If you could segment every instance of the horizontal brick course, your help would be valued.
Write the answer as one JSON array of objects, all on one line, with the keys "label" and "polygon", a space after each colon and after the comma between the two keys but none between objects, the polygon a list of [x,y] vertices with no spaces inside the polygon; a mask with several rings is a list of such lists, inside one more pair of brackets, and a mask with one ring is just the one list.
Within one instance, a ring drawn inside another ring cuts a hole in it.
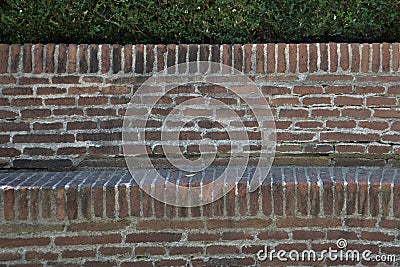
[{"label": "horizontal brick course", "polygon": [[[19,166],[11,163],[21,157],[34,160],[42,156],[15,146],[24,146],[35,142],[38,148],[45,152],[50,142],[59,153],[45,156],[51,160],[60,158],[72,160],[78,155],[84,154],[97,157],[122,156],[122,148],[117,132],[121,129],[123,117],[131,97],[145,80],[157,71],[176,64],[198,60],[220,62],[230,65],[243,72],[256,82],[270,105],[278,128],[287,131],[278,142],[280,157],[287,157],[289,162],[301,162],[301,156],[314,157],[313,162],[317,162],[320,151],[309,149],[323,142],[335,148],[327,152],[326,164],[348,164],[343,160],[337,159],[344,150],[343,142],[362,143],[367,147],[363,152],[347,149],[347,154],[357,153],[357,157],[367,159],[373,154],[377,161],[359,160],[364,164],[381,163],[398,166],[398,154],[394,153],[400,143],[395,137],[399,130],[396,126],[400,116],[398,99],[400,83],[399,68],[399,43],[369,44],[300,44],[192,45],[147,45],[47,44],[0,45],[0,58],[5,59],[0,69],[0,119],[2,124],[13,120],[14,125],[25,125],[19,128],[11,125],[5,130],[10,133],[12,143],[2,142],[0,148],[12,148],[21,152],[2,158],[8,167]],[[151,113],[160,117],[160,121],[177,105],[200,94],[211,96],[233,108],[240,117],[253,121],[254,115],[244,102],[233,95],[230,89],[215,85],[188,85],[175,87],[155,105]],[[217,127],[210,127],[197,140],[214,135],[221,142],[226,141],[227,136],[218,131]],[[156,149],[157,135],[162,125],[148,124],[153,134],[151,149],[159,155],[164,152]],[[65,153],[64,142],[72,143],[79,142],[76,146],[83,150],[78,153]],[[20,137],[33,130],[38,131],[50,130],[45,139],[32,136]],[[211,110],[199,109],[185,110],[186,115],[209,115]],[[249,93],[255,88],[234,85],[231,89]],[[109,135],[97,139],[98,132],[94,130],[110,129]],[[302,130],[313,130],[313,138],[304,138]],[[217,145],[219,154],[229,153],[231,149]],[[196,153],[190,145],[182,145],[186,153]],[[283,149],[283,144],[288,142],[294,149]],[[340,129],[346,129],[346,133],[336,133]],[[305,141],[309,142],[310,146],[300,145]],[[145,103],[154,99],[142,98]],[[260,149],[254,144],[252,151]],[[80,160],[74,160],[72,164],[77,165]],[[66,138],[71,132],[75,136]]]}]

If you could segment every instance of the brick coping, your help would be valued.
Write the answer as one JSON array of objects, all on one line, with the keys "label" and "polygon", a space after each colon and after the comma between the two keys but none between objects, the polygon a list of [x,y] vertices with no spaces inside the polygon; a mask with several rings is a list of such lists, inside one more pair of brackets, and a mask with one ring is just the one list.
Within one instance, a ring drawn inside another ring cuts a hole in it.
[{"label": "brick coping", "polygon": [[[214,216],[217,208],[219,216],[229,216],[229,214],[247,214],[255,216],[265,215],[282,216],[345,216],[362,215],[368,217],[400,218],[400,168],[356,167],[307,167],[281,166],[273,167],[261,187],[253,193],[248,192],[248,175],[243,177],[227,195],[213,203],[201,207],[177,208],[162,203],[143,192],[134,181],[128,170],[123,168],[103,169],[87,169],[65,172],[43,172],[25,171],[0,173],[0,222],[12,221],[65,220],[90,220],[98,218],[121,219],[128,217],[148,217],[167,218],[171,215],[181,217],[202,217]],[[171,178],[184,174],[178,171],[162,170]],[[212,167],[212,171],[221,171],[222,167]],[[207,177],[207,172],[202,172],[202,178]],[[176,210],[187,210],[181,214]]]}]

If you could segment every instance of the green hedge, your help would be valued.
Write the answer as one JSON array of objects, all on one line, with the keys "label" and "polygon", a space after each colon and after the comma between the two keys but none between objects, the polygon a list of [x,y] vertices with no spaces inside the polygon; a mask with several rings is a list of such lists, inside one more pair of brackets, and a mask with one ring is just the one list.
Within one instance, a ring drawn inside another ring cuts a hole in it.
[{"label": "green hedge", "polygon": [[336,0],[258,0],[254,1],[238,0],[161,0],[157,1],[141,0],[0,0],[0,41],[7,43],[39,42],[44,43],[211,43],[289,42],[317,42],[338,41],[347,42],[400,41],[400,0],[350,0],[346,1]]}]

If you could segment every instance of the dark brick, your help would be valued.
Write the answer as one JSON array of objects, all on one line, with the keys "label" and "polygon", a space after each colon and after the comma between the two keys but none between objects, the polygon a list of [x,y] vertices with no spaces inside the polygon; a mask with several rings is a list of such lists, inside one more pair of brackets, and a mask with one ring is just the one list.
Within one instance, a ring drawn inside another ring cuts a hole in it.
[{"label": "dark brick", "polygon": [[52,159],[44,160],[46,159],[41,160],[37,159],[33,160],[34,159],[16,159],[12,161],[13,167],[13,168],[22,169],[46,169],[53,170],[70,168],[74,165],[70,159]]}]

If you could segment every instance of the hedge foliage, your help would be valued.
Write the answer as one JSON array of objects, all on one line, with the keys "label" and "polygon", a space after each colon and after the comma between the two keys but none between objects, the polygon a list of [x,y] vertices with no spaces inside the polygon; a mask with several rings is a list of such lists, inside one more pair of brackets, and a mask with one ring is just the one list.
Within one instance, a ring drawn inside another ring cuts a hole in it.
[{"label": "hedge foliage", "polygon": [[282,42],[313,42],[344,41],[349,42],[400,41],[400,0],[274,0],[163,0],[0,0],[0,42],[12,43],[38,42],[47,43],[219,43]]}]

